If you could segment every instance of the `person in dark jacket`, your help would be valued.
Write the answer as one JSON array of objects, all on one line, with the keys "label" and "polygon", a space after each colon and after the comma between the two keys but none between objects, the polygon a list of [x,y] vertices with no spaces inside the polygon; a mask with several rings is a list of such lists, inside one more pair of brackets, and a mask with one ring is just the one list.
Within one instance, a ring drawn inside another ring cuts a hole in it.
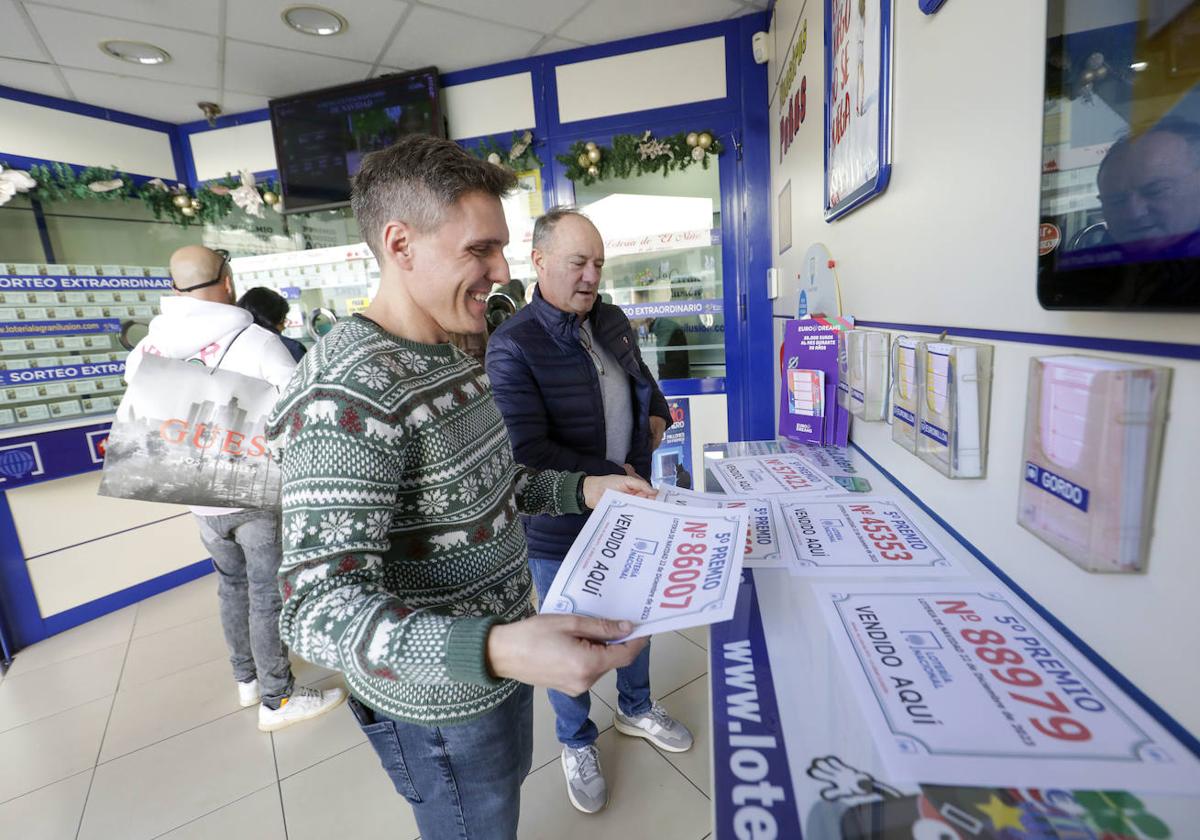
[{"label": "person in dark jacket", "polygon": [[[539,280],[531,303],[502,323],[489,340],[486,369],[518,462],[532,467],[582,471],[592,475],[627,474],[649,479],[651,455],[671,421],[667,401],[641,358],[633,328],[620,308],[600,300],[598,292],[604,258],[603,242],[594,225],[576,210],[554,209],[539,219],[534,227],[532,261]],[[590,717],[590,694],[571,696],[550,690],[549,697],[556,714],[556,734],[563,745],[562,760],[570,802],[584,813],[595,813],[607,803],[607,789],[595,744],[599,731]],[[645,738],[664,750],[679,752],[690,749],[693,739],[688,729],[650,699],[649,645],[631,665],[617,670],[619,706],[613,724],[620,733]],[[580,515],[558,517],[536,516],[525,520],[531,568],[540,599],[544,600],[563,559],[588,517]]]},{"label": "person in dark jacket", "polygon": [[249,311],[258,325],[279,335],[280,340],[296,362],[300,361],[307,351],[306,347],[298,341],[283,335],[289,310],[289,305],[286,299],[270,288],[256,287],[247,291],[237,302],[237,306]]}]

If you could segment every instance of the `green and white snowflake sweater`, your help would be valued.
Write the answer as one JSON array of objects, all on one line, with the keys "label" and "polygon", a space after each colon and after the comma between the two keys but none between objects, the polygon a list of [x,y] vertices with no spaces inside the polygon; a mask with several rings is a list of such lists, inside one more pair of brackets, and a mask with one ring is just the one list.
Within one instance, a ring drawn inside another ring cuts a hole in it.
[{"label": "green and white snowflake sweater", "polygon": [[496,621],[515,621],[532,614],[526,542],[517,514],[579,513],[576,495],[582,474],[532,470],[517,466],[486,375],[478,363],[451,345],[425,345],[397,338],[363,317],[342,320],[303,360],[270,417],[267,434],[282,463],[284,556],[279,578],[283,595],[281,634],[286,643],[306,660],[342,672],[354,696],[378,712],[426,726],[468,721],[497,706],[517,688],[515,682],[491,678],[484,663],[487,632]]}]

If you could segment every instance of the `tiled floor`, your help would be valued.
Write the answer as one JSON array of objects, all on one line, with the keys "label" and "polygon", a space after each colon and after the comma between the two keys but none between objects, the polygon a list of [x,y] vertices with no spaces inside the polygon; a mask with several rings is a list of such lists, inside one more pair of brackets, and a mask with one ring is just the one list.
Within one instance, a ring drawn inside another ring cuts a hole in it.
[{"label": "tiled floor", "polygon": [[[395,792],[347,709],[270,735],[256,731],[256,709],[239,709],[216,613],[215,579],[209,576],[50,639],[21,652],[0,685],[0,837],[25,840],[252,837],[261,840],[314,838],[410,840],[418,835],[410,808]],[[695,731],[697,744],[688,754],[661,753],[644,741],[620,736],[610,725],[617,694],[613,674],[598,683],[593,692],[593,717],[603,730],[599,742],[610,789],[610,807],[596,816],[579,815],[567,802],[553,729],[553,715],[543,691],[536,692],[534,770],[523,787],[520,838],[703,840],[710,831],[709,717],[705,631],[656,636],[651,660],[654,696]],[[340,684],[341,676],[297,660],[293,665],[299,682],[324,688]]]}]

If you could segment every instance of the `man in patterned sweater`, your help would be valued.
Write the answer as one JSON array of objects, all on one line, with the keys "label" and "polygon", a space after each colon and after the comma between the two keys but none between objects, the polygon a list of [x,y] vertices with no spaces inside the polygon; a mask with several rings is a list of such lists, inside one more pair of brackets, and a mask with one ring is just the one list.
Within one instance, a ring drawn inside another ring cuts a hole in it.
[{"label": "man in patterned sweater", "polygon": [[532,760],[532,683],[578,695],[609,670],[630,664],[645,643],[605,644],[629,634],[630,624],[566,616],[532,616],[526,542],[516,514],[577,514],[595,505],[606,488],[649,496],[654,491],[638,478],[531,470],[514,465],[510,445],[486,375],[477,363],[447,342],[449,333],[482,332],[487,292],[510,277],[502,250],[509,237],[500,198],[516,184],[511,171],[477,160],[451,142],[417,134],[367,156],[354,180],[352,205],[362,233],[380,263],[380,291],[363,314],[341,322],[306,356],[273,412],[267,433],[282,460],[284,546],[281,635],[301,657],[343,673],[352,694],[349,703],[399,793],[412,803],[423,838],[515,838],[521,787]]}]

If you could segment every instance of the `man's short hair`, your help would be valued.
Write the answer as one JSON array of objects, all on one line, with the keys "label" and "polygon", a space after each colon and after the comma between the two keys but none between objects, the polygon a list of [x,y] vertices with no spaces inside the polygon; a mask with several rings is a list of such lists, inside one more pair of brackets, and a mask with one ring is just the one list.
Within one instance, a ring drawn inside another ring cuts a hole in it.
[{"label": "man's short hair", "polygon": [[362,235],[377,258],[381,258],[383,229],[388,221],[399,219],[423,234],[436,229],[444,222],[446,210],[467,193],[478,192],[501,198],[516,186],[516,175],[510,170],[473,157],[452,141],[423,134],[411,134],[403,137],[391,146],[367,154],[352,181],[351,205]]},{"label": "man's short hair", "polygon": [[1156,134],[1170,134],[1178,136],[1185,141],[1192,156],[1195,166],[1200,170],[1200,125],[1186,119],[1175,117],[1168,117],[1156,123],[1141,133],[1136,134],[1132,133],[1124,135],[1110,146],[1097,172],[1097,178],[1100,178],[1107,164],[1121,152],[1132,147],[1135,143],[1146,137]]},{"label": "man's short hair", "polygon": [[532,249],[541,251],[552,236],[555,229],[562,220],[568,217],[576,217],[584,219],[591,223],[590,219],[576,207],[572,205],[562,205],[550,209],[535,221],[531,244]]}]

